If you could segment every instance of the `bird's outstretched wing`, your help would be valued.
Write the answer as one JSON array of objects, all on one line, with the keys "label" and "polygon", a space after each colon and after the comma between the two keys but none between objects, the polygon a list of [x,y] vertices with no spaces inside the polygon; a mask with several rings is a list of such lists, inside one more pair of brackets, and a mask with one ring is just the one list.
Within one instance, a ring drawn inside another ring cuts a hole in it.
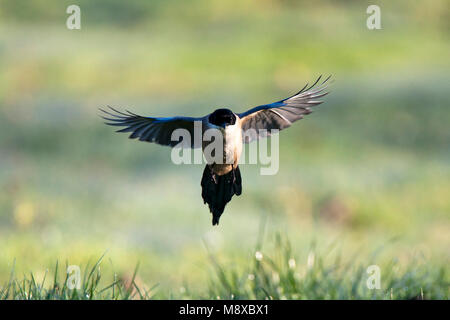
[{"label": "bird's outstretched wing", "polygon": [[[138,139],[141,141],[153,142],[162,145],[173,147],[178,146],[195,148],[200,147],[194,138],[194,125],[196,121],[202,122],[203,118],[184,117],[179,116],[173,117],[145,117],[137,115],[129,111],[122,112],[108,106],[110,112],[100,108],[103,113],[102,118],[108,121],[106,124],[113,126],[125,127],[121,129],[116,132],[131,132],[130,139]],[[180,144],[179,140],[172,141],[172,133],[177,129],[184,129],[188,131],[190,135],[190,141],[183,140]]]},{"label": "bird's outstretched wing", "polygon": [[238,115],[242,120],[242,128],[244,132],[244,142],[247,143],[262,137],[270,135],[270,130],[275,129],[281,130],[290,126],[294,122],[302,118],[306,115],[312,112],[311,107],[321,104],[323,101],[316,100],[328,94],[330,92],[324,92],[328,85],[327,83],[331,76],[320,82],[321,76],[310,86],[307,85],[295,95],[274,103],[258,106]]}]

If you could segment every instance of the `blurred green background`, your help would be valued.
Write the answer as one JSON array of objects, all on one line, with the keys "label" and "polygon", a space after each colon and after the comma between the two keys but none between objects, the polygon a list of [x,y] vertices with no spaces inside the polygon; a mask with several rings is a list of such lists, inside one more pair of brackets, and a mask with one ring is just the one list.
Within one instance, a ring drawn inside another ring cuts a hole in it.
[{"label": "blurred green background", "polygon": [[[432,270],[448,266],[450,255],[450,76],[450,13],[448,1],[297,1],[291,0],[173,1],[28,1],[0,0],[0,284],[8,280],[12,267],[19,276],[31,271],[40,277],[58,261],[82,266],[106,253],[105,272],[128,278],[139,261],[138,282],[148,288],[158,283],[157,296],[182,296],[186,286],[203,293],[212,276],[206,247],[228,267],[252,260],[263,220],[268,243],[275,232],[290,238],[299,269],[305,265],[312,244],[325,249],[334,244],[347,260],[357,256],[363,265],[374,251],[382,249],[375,263],[394,259],[402,266],[416,259]],[[276,176],[260,176],[258,165],[241,166],[244,192],[227,206],[219,227],[212,227],[210,213],[200,197],[200,181],[203,165],[176,166],[170,162],[170,148],[129,140],[125,134],[117,134],[98,117],[98,107],[109,105],[152,116],[188,115],[201,116],[223,105],[237,112],[289,96],[322,74],[334,76],[331,93],[314,113],[280,134],[280,170]],[[77,3],[81,9],[81,30],[66,29],[67,7]],[[367,30],[367,5],[380,5],[382,30]]]}]

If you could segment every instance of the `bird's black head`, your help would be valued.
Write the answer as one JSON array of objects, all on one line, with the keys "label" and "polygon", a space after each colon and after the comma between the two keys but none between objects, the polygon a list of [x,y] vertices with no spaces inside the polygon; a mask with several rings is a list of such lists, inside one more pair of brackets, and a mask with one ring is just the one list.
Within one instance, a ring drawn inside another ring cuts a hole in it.
[{"label": "bird's black head", "polygon": [[224,128],[228,125],[234,125],[236,122],[236,118],[235,114],[230,110],[228,109],[216,109],[209,117],[209,122],[217,126],[220,126]]}]

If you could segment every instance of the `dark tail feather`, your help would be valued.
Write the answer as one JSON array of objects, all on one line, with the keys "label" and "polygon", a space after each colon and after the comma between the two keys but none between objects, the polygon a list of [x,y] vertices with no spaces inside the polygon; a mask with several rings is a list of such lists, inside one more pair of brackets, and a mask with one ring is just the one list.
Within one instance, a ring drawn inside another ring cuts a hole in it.
[{"label": "dark tail feather", "polygon": [[220,217],[222,214],[226,205],[235,193],[238,197],[242,192],[242,183],[240,171],[238,166],[227,174],[220,176],[212,172],[208,164],[205,166],[201,183],[202,189],[202,197],[205,203],[207,203],[213,216],[212,221],[212,225],[218,225]]}]

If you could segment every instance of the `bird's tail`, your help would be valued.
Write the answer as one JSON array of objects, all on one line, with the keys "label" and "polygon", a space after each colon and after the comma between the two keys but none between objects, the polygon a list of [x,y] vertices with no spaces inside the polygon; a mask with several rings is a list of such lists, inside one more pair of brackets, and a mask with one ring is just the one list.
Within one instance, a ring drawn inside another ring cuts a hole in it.
[{"label": "bird's tail", "polygon": [[212,221],[212,225],[218,225],[220,217],[222,214],[226,205],[235,193],[238,197],[242,192],[242,183],[240,171],[238,166],[228,173],[220,176],[214,173],[208,164],[206,166],[203,173],[201,184],[202,188],[202,197],[205,204],[207,203],[213,216]]}]

